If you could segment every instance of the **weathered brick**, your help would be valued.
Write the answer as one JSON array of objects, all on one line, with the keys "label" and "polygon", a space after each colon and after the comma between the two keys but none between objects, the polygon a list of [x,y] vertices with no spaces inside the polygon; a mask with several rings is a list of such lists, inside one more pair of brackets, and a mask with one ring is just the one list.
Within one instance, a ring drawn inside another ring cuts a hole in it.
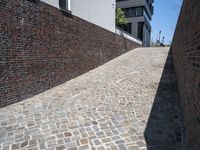
[{"label": "weathered brick", "polygon": [[[172,44],[172,48],[175,66],[175,70],[177,81],[177,85],[179,90],[179,94],[181,99],[180,103],[181,105],[183,117],[185,128],[185,135],[187,148],[185,149],[192,150],[198,150],[200,147],[200,123],[199,119],[200,113],[200,102],[199,104],[200,96],[200,39],[200,0],[184,0],[182,8],[176,29],[174,37]],[[177,141],[181,138],[178,136]]]},{"label": "weathered brick", "polygon": [[126,52],[139,46],[141,46],[135,43],[106,30],[74,16],[72,18],[63,15],[59,9],[50,6],[42,2],[36,2],[25,0],[11,0],[7,1],[3,1],[0,6],[0,40],[1,38],[0,47],[1,51],[0,56],[0,108],[22,100],[44,91],[78,76]]}]

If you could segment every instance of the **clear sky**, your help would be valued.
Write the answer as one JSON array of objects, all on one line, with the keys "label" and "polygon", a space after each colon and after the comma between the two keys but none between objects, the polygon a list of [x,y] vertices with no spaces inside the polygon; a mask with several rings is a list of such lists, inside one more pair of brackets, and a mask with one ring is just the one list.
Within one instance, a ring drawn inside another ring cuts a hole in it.
[{"label": "clear sky", "polygon": [[159,30],[160,31],[162,31],[161,37],[164,36],[165,38],[165,42],[166,44],[170,44],[172,40],[175,28],[179,14],[181,5],[182,4],[182,0],[154,0],[154,13],[151,24],[152,26],[152,38],[154,42],[158,37]]}]

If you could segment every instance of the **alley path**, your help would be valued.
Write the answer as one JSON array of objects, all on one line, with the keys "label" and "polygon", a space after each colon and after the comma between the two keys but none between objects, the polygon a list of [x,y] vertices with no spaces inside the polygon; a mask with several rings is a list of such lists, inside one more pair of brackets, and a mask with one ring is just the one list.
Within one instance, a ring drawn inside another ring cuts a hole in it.
[{"label": "alley path", "polygon": [[182,150],[182,128],[175,83],[171,61],[171,55],[165,66],[169,50],[168,48],[138,48],[127,53],[85,74],[47,91],[21,102],[0,109],[0,149],[4,150],[9,149],[54,149],[58,150],[62,149],[77,150],[144,150]]}]

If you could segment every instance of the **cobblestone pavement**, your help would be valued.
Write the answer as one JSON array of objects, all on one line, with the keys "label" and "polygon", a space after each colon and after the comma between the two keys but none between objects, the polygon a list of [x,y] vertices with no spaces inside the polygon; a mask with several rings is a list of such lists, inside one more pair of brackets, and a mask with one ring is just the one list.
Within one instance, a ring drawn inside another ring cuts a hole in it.
[{"label": "cobblestone pavement", "polygon": [[[168,109],[168,118],[164,118],[168,123],[162,124],[166,130],[153,130],[153,133],[146,135],[152,137],[145,137],[147,132],[149,119],[152,114],[152,108],[164,66],[169,50],[166,48],[140,48],[131,51],[85,74],[56,87],[26,100],[9,106],[4,108],[0,109],[0,149],[4,150],[9,149],[26,149],[31,150],[38,149],[61,150],[61,149],[76,150],[147,150],[151,149],[151,143],[156,150],[155,145],[162,143],[161,149],[165,150],[182,149],[181,145],[181,123],[178,106],[167,103],[165,104]],[[163,116],[158,113],[155,120],[161,120]],[[163,138],[158,138],[153,144],[150,139],[156,139],[158,136]],[[159,101],[155,104],[159,107]],[[160,109],[161,114],[164,109]],[[151,124],[150,128],[155,126]]]}]

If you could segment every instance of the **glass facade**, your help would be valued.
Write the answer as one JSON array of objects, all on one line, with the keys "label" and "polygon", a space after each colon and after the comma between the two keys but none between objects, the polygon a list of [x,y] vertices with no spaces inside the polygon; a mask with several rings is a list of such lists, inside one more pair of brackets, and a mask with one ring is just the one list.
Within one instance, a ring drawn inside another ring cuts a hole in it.
[{"label": "glass facade", "polygon": [[144,8],[142,7],[133,7],[129,8],[125,8],[121,10],[123,10],[126,17],[129,18],[127,17],[132,17],[143,16],[144,10]]},{"label": "glass facade", "polygon": [[148,21],[150,22],[150,18],[151,19],[143,6],[139,6],[141,7],[135,7],[125,8],[121,9],[123,10],[125,15],[127,18],[134,17],[145,16]]}]

